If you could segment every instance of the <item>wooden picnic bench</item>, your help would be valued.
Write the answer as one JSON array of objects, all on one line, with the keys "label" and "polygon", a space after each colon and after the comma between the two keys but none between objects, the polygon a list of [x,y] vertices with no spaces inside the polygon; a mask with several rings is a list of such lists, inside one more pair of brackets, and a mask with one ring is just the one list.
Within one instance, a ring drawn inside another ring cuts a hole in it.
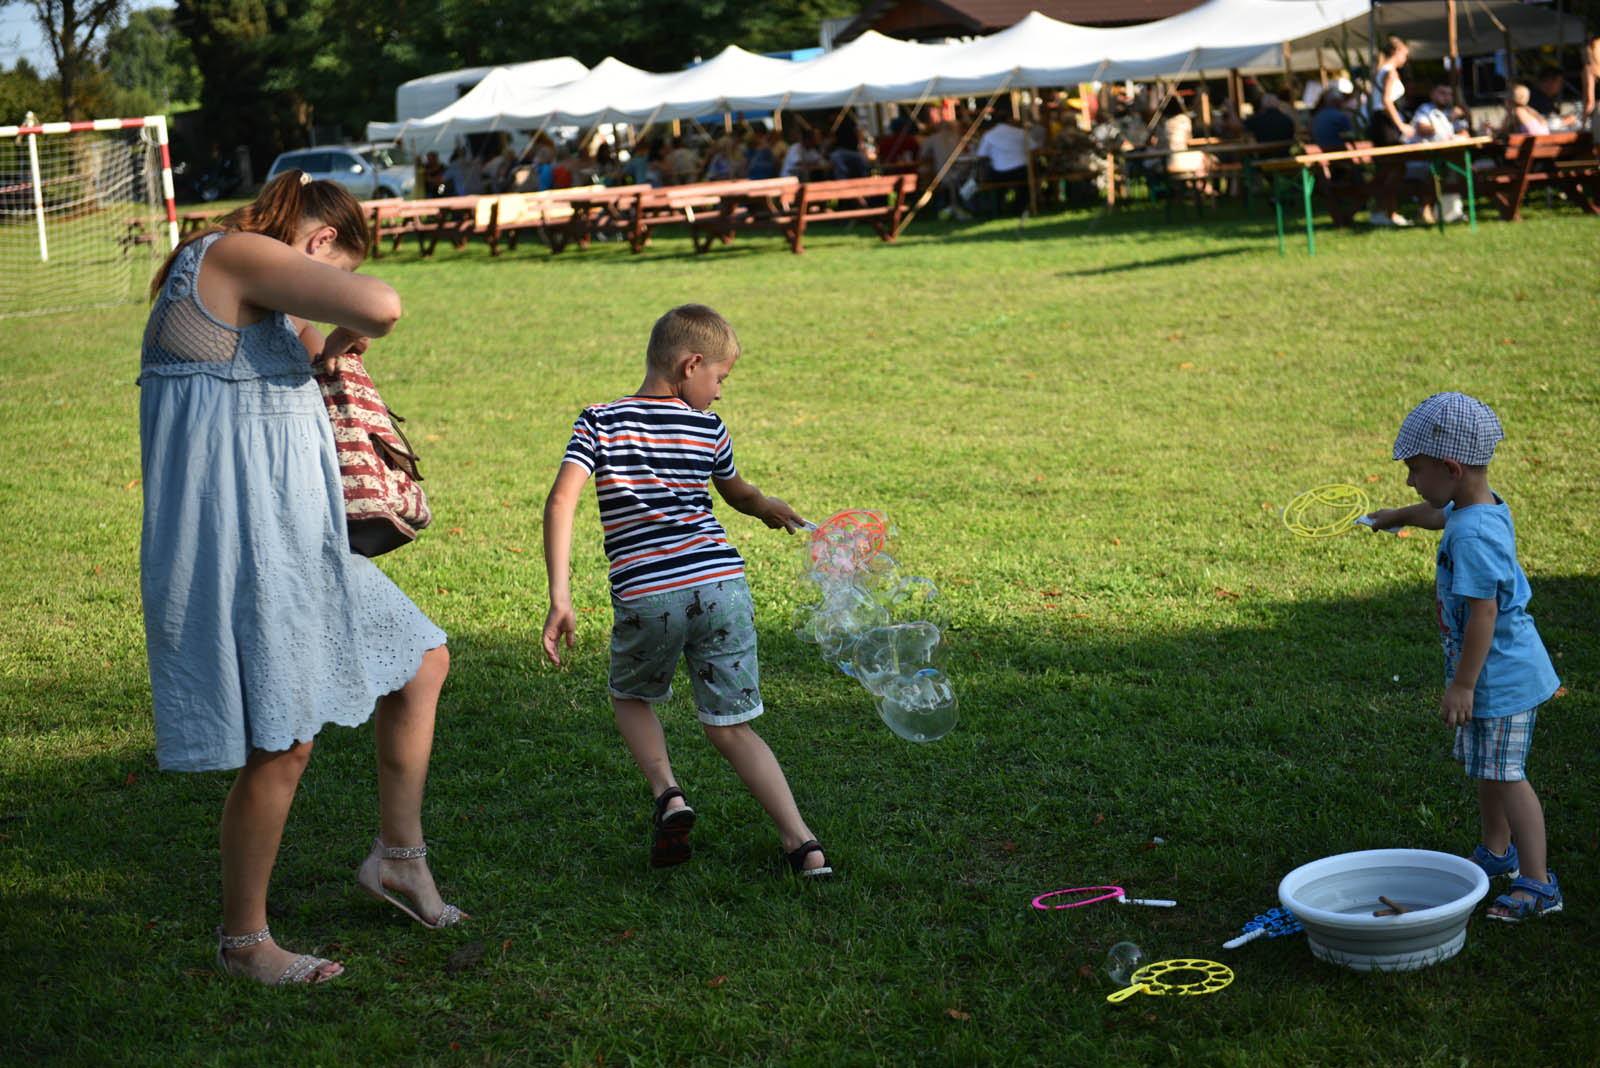
[{"label": "wooden picnic bench", "polygon": [[[552,243],[552,233],[565,234],[576,213],[574,203],[587,202],[608,191],[606,186],[596,184],[549,189],[535,192],[501,194],[496,198],[496,213],[493,226],[483,233],[493,255],[499,255],[499,242],[504,240],[508,250],[515,250],[523,233],[534,233],[548,245]],[[563,248],[567,240],[564,235],[560,240]]]},{"label": "wooden picnic bench", "polygon": [[633,203],[639,195],[654,188],[646,183],[611,187],[597,186],[584,188],[564,200],[569,214],[563,219],[550,221],[541,230],[541,235],[553,254],[560,253],[574,242],[580,249],[587,248],[596,235],[623,231],[623,205]]},{"label": "wooden picnic bench", "polygon": [[[633,252],[638,253],[649,243],[652,231],[659,226],[678,223],[693,225],[698,215],[716,212],[725,196],[739,196],[752,186],[752,180],[727,180],[648,188],[620,206],[618,222]],[[788,181],[798,185],[797,179],[755,179],[761,183]]]},{"label": "wooden picnic bench", "polygon": [[1513,134],[1507,139],[1499,166],[1479,176],[1505,221],[1521,220],[1520,208],[1530,187],[1537,183],[1548,189],[1558,189],[1574,195],[1582,207],[1591,214],[1600,214],[1600,164],[1592,137],[1588,132],[1567,131],[1545,134]]},{"label": "wooden picnic bench", "polygon": [[[904,172],[880,175],[800,183],[793,195],[784,193],[777,187],[724,193],[717,213],[699,215],[690,222],[695,251],[705,253],[714,242],[729,243],[739,229],[773,229],[784,233],[794,253],[802,253],[806,226],[817,222],[869,220],[882,240],[891,244],[898,235],[917,184],[917,174]],[[762,183],[783,183],[786,179],[771,179]]]},{"label": "wooden picnic bench", "polygon": [[[232,209],[194,209],[178,212],[176,218],[180,238],[204,229]],[[130,248],[140,245],[153,245],[157,235],[147,231],[147,219],[143,217],[125,219],[126,229],[124,235],[117,240],[125,252]],[[156,221],[163,226],[168,222],[164,218]]]},{"label": "wooden picnic bench", "polygon": [[406,236],[413,235],[417,238],[420,254],[424,257],[431,256],[439,240],[447,237],[457,249],[464,248],[472,233],[493,228],[497,215],[492,202],[481,227],[478,209],[481,201],[495,201],[493,196],[469,195],[418,200],[384,199],[365,202],[363,206],[371,218],[370,246],[373,259],[382,256],[382,243],[386,238],[392,241],[391,251],[397,251]]}]

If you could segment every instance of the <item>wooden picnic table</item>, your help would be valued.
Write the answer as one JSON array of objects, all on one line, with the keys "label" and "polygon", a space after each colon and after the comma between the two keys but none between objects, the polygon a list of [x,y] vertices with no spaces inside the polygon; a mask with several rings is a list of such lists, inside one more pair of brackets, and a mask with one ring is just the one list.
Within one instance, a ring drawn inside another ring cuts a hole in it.
[{"label": "wooden picnic table", "polygon": [[852,178],[799,183],[792,178],[753,181],[721,194],[717,213],[703,213],[689,221],[696,253],[707,252],[715,241],[729,243],[738,229],[775,229],[783,233],[795,254],[802,253],[807,224],[825,221],[869,221],[885,243],[895,242],[918,178],[915,172],[901,172]]},{"label": "wooden picnic table", "polygon": [[[431,255],[440,237],[448,236],[458,249],[464,247],[470,234],[479,229],[478,208],[480,201],[495,199],[478,195],[466,195],[416,200],[389,198],[364,202],[363,209],[371,219],[370,255],[375,259],[380,258],[382,241],[387,237],[393,240],[392,250],[397,250],[406,235],[416,235],[422,256]],[[493,225],[493,217],[487,223]]]},{"label": "wooden picnic table", "polygon": [[591,187],[565,200],[571,213],[560,226],[546,226],[541,232],[552,254],[560,253],[571,243],[576,242],[579,248],[586,248],[595,234],[608,228],[620,230],[622,205],[630,201],[640,193],[654,187],[647,184],[630,184],[610,187]]},{"label": "wooden picnic table", "polygon": [[[1472,151],[1491,143],[1493,138],[1478,136],[1450,140],[1380,147],[1366,147],[1327,152],[1307,152],[1282,159],[1263,161],[1258,167],[1273,176],[1278,240],[1280,255],[1285,255],[1282,184],[1292,172],[1299,171],[1309,255],[1315,254],[1312,196],[1316,181],[1314,169],[1322,169],[1325,165],[1342,162],[1360,164],[1383,158],[1396,158],[1408,161],[1428,162],[1436,200],[1445,173],[1453,172],[1465,179],[1465,199],[1471,232],[1476,232],[1476,218]],[[1362,193],[1383,192],[1371,183],[1365,183],[1358,187]],[[1444,230],[1443,212],[1436,212],[1440,233]]]}]

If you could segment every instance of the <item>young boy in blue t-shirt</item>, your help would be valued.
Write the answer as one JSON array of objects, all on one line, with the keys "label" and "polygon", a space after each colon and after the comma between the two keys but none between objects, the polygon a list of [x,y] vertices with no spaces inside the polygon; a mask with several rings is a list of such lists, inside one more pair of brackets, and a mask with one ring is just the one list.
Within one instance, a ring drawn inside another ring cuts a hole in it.
[{"label": "young boy in blue t-shirt", "polygon": [[1544,820],[1540,801],[1524,773],[1537,707],[1556,693],[1560,682],[1527,608],[1532,591],[1516,557],[1515,533],[1509,506],[1488,487],[1487,467],[1504,432],[1494,412],[1485,403],[1461,393],[1440,393],[1427,398],[1405,417],[1392,454],[1408,466],[1408,481],[1424,502],[1370,513],[1371,526],[1379,530],[1407,525],[1443,531],[1437,554],[1436,596],[1445,660],[1446,685],[1440,717],[1456,729],[1454,755],[1478,782],[1481,840],[1471,856],[1490,876],[1512,875],[1512,891],[1497,898],[1487,911],[1490,918],[1514,922],[1562,910],[1563,900],[1554,872],[1548,869]]},{"label": "young boy in blue t-shirt", "polygon": [[690,857],[688,835],[696,816],[674,778],[655,705],[672,697],[671,683],[680,655],[687,660],[702,728],[778,826],[785,860],[796,874],[809,877],[831,874],[825,855],[798,811],[780,765],[749,722],[762,714],[753,608],[742,559],[713,515],[708,482],[731,507],[791,533],[804,522],[783,500],[764,495],[737,474],[725,425],[710,410],[741,353],[739,343],[728,321],[704,304],[676,307],[658,319],[649,338],[645,381],[633,395],[581,412],[544,511],[544,544],[551,602],[541,639],[547,658],[559,667],[562,638],[570,649],[576,627],[568,578],[574,510],[585,483],[594,476],[614,607],[609,683],[617,725],[655,797],[652,866],[679,864]]}]

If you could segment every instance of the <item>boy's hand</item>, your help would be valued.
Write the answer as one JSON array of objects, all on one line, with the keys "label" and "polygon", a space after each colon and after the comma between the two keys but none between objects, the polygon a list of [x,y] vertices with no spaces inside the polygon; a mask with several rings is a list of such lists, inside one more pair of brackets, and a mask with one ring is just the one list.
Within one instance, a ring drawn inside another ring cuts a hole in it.
[{"label": "boy's hand", "polygon": [[1474,688],[1452,684],[1445,691],[1441,704],[1441,719],[1451,727],[1463,726],[1473,718]]},{"label": "boy's hand", "polygon": [[553,603],[547,615],[542,634],[542,646],[547,657],[553,665],[558,667],[562,664],[559,651],[562,636],[565,636],[568,650],[573,647],[575,630],[575,617],[571,604],[559,605]]},{"label": "boy's hand", "polygon": [[757,516],[770,528],[782,529],[791,534],[804,525],[806,521],[784,501],[775,497],[767,497],[762,500]]},{"label": "boy's hand", "polygon": [[1406,524],[1399,517],[1399,509],[1379,509],[1367,514],[1366,518],[1371,521],[1371,528],[1375,533],[1402,527]]}]

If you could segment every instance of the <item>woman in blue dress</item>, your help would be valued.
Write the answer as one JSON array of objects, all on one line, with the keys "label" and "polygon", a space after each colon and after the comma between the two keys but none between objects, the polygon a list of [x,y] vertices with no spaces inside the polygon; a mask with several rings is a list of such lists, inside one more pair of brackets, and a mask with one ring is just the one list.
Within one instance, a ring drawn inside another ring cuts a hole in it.
[{"label": "woman in blue dress", "polygon": [[[292,170],[269,183],[257,200],[176,249],[154,282],[153,307],[142,345],[140,415],[144,510],[141,545],[141,582],[159,764],[164,770],[238,770],[221,818],[222,917],[216,961],[224,972],[278,985],[331,980],[343,965],[276,946],[266,925],[267,889],[286,818],[317,733],[327,723],[359,725],[375,713],[380,833],[357,876],[362,888],[431,928],[458,923],[464,914],[441,900],[425,860],[421,810],[439,693],[448,671],[446,636],[373,563],[349,550],[339,465],[314,365],[366,349],[370,339],[388,334],[402,314],[399,296],[385,282],[354,273],[365,257],[367,237],[359,205],[343,187]],[[326,338],[313,323],[334,324]]]}]

